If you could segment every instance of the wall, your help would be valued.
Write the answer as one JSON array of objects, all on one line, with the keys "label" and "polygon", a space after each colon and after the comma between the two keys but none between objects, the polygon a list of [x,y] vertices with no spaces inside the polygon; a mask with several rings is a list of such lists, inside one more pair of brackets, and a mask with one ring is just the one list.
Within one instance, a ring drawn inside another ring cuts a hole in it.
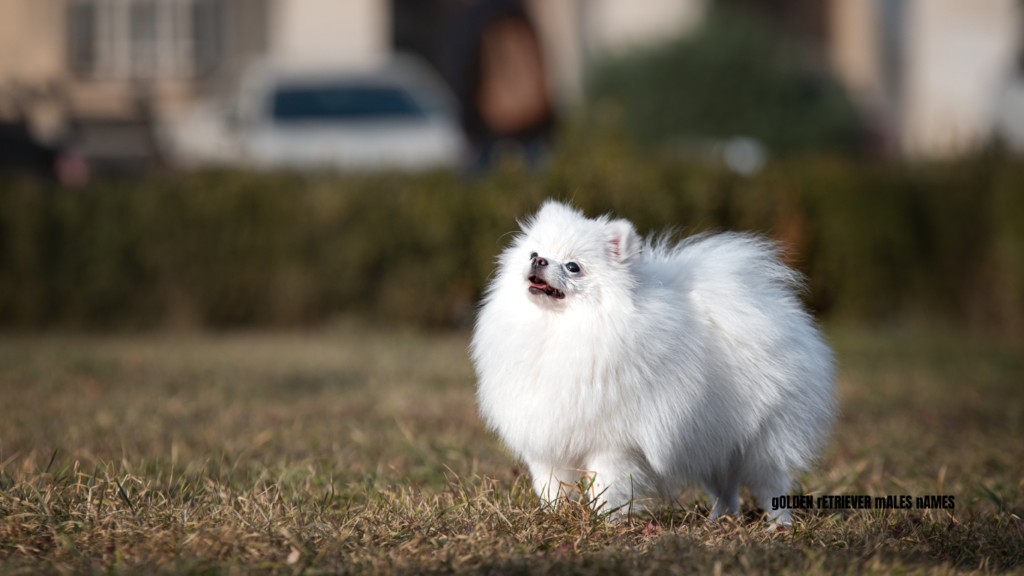
[{"label": "wall", "polygon": [[64,72],[65,61],[64,3],[58,0],[3,0],[0,4],[0,87],[13,82],[32,83],[50,80]]},{"label": "wall", "polygon": [[[1015,0],[831,0],[830,54],[833,66],[862,108],[875,116],[889,133],[897,150],[911,159],[939,159],[955,157],[976,150],[988,142],[993,132],[996,103],[1013,73],[1014,62],[1021,48],[1022,18],[1020,3]],[[884,2],[898,7],[904,16],[898,30],[897,53],[887,55],[883,37],[883,15],[895,13],[881,9]]]},{"label": "wall", "polygon": [[270,55],[275,61],[305,66],[346,65],[359,66],[371,65],[386,56],[390,50],[390,15],[389,4],[383,0],[278,0],[272,7],[270,26]]}]

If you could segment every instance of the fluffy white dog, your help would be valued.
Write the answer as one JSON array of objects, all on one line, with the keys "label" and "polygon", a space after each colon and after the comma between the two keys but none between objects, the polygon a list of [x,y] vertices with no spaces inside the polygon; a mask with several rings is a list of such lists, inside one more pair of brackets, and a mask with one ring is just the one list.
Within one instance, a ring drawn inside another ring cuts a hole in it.
[{"label": "fluffy white dog", "polygon": [[713,517],[739,513],[739,486],[747,484],[776,523],[789,523],[786,510],[771,511],[770,498],[787,494],[795,471],[806,469],[827,437],[833,422],[835,368],[832,351],[797,297],[800,276],[780,261],[774,244],[756,237],[732,233],[694,236],[674,246],[666,241],[641,241],[630,221],[604,218],[591,219],[565,204],[548,201],[499,258],[499,269],[486,294],[472,339],[471,352],[479,377],[478,400],[483,419],[529,467],[535,491],[550,503],[581,483],[603,511],[624,511],[629,502],[658,496],[672,499],[684,484],[703,484],[714,502]]}]

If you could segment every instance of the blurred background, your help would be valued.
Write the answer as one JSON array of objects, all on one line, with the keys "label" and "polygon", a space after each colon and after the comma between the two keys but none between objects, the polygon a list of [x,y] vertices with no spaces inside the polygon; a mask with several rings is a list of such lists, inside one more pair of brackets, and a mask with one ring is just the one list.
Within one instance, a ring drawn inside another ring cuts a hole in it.
[{"label": "blurred background", "polygon": [[116,330],[312,326],[347,316],[437,328],[466,327],[508,232],[546,197],[572,201],[592,215],[609,211],[632,220],[644,235],[672,227],[684,234],[711,229],[756,231],[776,238],[809,280],[808,304],[825,320],[874,325],[921,324],[1018,338],[1024,331],[1024,5],[1020,0],[169,0],[7,0],[0,5],[0,327]]}]

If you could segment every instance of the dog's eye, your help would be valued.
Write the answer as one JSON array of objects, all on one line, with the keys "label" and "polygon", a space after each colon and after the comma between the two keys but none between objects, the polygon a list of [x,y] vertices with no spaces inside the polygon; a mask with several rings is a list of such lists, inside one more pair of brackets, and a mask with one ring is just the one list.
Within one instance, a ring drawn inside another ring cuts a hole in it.
[{"label": "dog's eye", "polygon": [[580,266],[575,262],[569,262],[565,264],[566,269],[573,273],[578,273],[580,270]]},{"label": "dog's eye", "polygon": [[536,258],[537,258],[538,254],[539,253],[533,252],[530,255],[530,259],[531,261]]}]

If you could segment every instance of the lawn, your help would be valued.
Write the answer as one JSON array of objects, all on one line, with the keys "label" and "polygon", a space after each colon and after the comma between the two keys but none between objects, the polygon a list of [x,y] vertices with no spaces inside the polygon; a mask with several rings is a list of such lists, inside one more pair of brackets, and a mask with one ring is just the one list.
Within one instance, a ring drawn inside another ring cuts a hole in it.
[{"label": "lawn", "polygon": [[805,495],[954,495],[955,510],[811,510],[798,512],[794,529],[769,533],[746,493],[743,518],[708,522],[708,497],[692,489],[653,516],[635,516],[616,524],[579,503],[545,510],[530,492],[524,471],[481,424],[474,406],[474,376],[466,354],[468,334],[387,330],[345,323],[310,332],[107,335],[9,335],[0,337],[0,572],[160,573],[258,571],[292,573],[758,573],[931,573],[1024,571],[1024,349],[1022,345],[940,331],[827,327],[841,363],[841,414],[834,437],[818,468],[798,479]]}]

